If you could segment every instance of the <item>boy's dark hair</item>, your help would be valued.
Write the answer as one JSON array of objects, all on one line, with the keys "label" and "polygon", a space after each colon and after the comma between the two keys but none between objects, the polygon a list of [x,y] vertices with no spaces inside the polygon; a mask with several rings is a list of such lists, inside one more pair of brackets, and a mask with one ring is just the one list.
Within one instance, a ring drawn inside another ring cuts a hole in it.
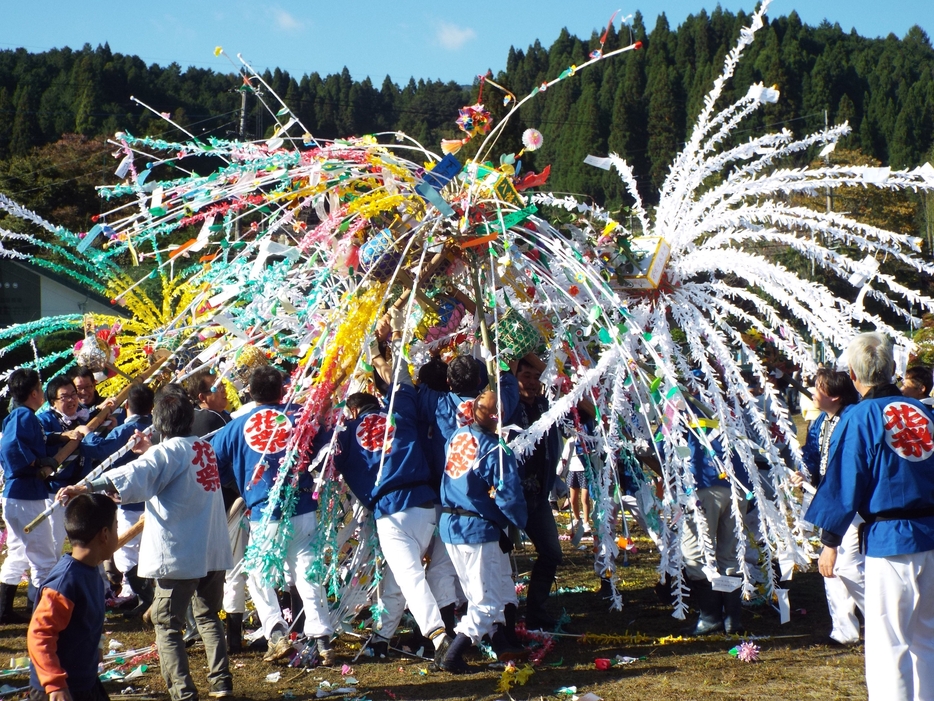
[{"label": "boy's dark hair", "polygon": [[249,386],[251,398],[259,404],[274,404],[279,403],[282,397],[283,381],[282,373],[270,366],[263,366],[254,370],[250,377]]},{"label": "boy's dark hair", "polygon": [[434,391],[443,392],[449,391],[448,378],[447,379],[448,368],[447,364],[439,357],[433,357],[419,369],[417,377],[419,384],[423,385]]},{"label": "boy's dark hair", "polygon": [[187,382],[188,394],[192,401],[197,404],[200,403],[200,394],[209,394],[217,378],[212,370],[203,370],[194,374]]},{"label": "boy's dark hair", "polygon": [[153,426],[155,430],[161,433],[164,439],[187,436],[191,434],[191,429],[194,418],[194,408],[187,394],[181,386],[176,384],[169,384],[162,388],[158,393],[153,411]]},{"label": "boy's dark hair", "polygon": [[115,517],[117,509],[116,503],[104,494],[92,493],[94,494],[79,494],[70,500],[65,510],[64,522],[66,534],[73,545],[87,546],[98,534],[104,528],[113,528],[115,524]]},{"label": "boy's dark hair", "polygon": [[480,377],[479,364],[472,356],[464,355],[459,355],[447,366],[447,380],[451,391],[457,394],[463,394],[477,391]]},{"label": "boy's dark hair", "polygon": [[130,412],[137,415],[144,416],[151,414],[153,410],[154,402],[154,393],[147,385],[140,383],[136,383],[131,386],[128,394],[127,405]]},{"label": "boy's dark hair", "polygon": [[17,404],[24,404],[36,387],[41,382],[39,374],[36,370],[29,368],[18,368],[11,373],[8,381],[8,385],[13,399]]},{"label": "boy's dark hair", "polygon": [[45,389],[45,399],[51,406],[56,400],[60,389],[64,387],[69,387],[75,389],[72,379],[64,376],[57,376],[48,382]]},{"label": "boy's dark hair", "polygon": [[345,406],[350,410],[376,409],[380,408],[379,400],[374,396],[368,393],[363,392],[360,392],[349,395],[345,402]]},{"label": "boy's dark hair", "polygon": [[917,365],[907,369],[905,375],[905,380],[909,380],[921,386],[922,390],[925,395],[930,395],[932,388],[934,388],[934,374],[929,366],[921,365]]},{"label": "boy's dark hair", "polygon": [[79,378],[90,379],[96,387],[97,382],[94,371],[87,367],[83,366],[80,366],[70,374],[72,380]]},{"label": "boy's dark hair", "polygon": [[820,385],[824,393],[831,397],[840,399],[840,408],[855,404],[860,400],[860,396],[851,379],[849,373],[828,368],[819,368],[816,374],[815,385]]}]

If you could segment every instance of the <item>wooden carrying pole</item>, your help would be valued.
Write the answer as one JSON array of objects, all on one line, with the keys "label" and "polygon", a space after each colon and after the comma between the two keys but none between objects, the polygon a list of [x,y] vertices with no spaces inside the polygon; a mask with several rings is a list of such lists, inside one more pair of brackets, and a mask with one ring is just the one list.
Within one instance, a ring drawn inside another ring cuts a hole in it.
[{"label": "wooden carrying pole", "polygon": [[141,516],[139,520],[126,531],[120,534],[117,542],[116,549],[120,549],[143,532],[145,516]]}]

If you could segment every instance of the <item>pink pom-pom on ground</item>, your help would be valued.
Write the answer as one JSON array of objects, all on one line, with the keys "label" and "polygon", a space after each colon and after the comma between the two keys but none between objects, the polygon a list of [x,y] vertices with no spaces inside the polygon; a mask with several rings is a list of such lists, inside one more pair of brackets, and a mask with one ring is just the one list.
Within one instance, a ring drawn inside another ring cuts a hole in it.
[{"label": "pink pom-pom on ground", "polygon": [[759,656],[760,648],[751,641],[743,641],[737,648],[737,658],[745,662],[753,662],[759,660]]}]

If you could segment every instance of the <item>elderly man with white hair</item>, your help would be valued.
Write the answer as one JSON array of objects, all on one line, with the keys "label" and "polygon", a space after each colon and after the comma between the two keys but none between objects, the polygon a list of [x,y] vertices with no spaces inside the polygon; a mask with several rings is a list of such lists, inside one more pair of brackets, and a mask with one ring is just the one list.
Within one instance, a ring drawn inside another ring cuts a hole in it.
[{"label": "elderly man with white hair", "polygon": [[822,529],[821,539],[824,546],[818,568],[824,577],[833,577],[837,545],[857,512],[866,520],[860,531],[861,548],[865,554],[865,641],[866,679],[870,699],[934,699],[934,592],[934,420],[926,407],[914,399],[903,397],[893,383],[894,365],[891,340],[877,332],[858,335],[847,349],[850,376],[863,399],[844,415],[832,437],[826,474],[805,518]]}]

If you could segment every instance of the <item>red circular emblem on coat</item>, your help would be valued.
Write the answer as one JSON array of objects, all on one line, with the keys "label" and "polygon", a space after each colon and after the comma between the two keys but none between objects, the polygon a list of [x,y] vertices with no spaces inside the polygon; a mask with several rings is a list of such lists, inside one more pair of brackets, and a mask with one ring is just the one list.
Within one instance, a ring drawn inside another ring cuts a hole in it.
[{"label": "red circular emblem on coat", "polygon": [[284,451],[292,432],[292,423],[285,414],[274,409],[263,409],[251,415],[247,420],[244,426],[244,437],[248,446],[253,450],[260,453],[273,454]]},{"label": "red circular emblem on coat", "polygon": [[919,462],[929,459],[934,453],[934,423],[926,412],[905,401],[894,401],[884,408],[884,419],[885,439],[888,446],[902,458],[912,462]]},{"label": "red circular emblem on coat", "polygon": [[453,479],[459,478],[472,468],[477,456],[478,442],[476,438],[468,432],[456,434],[448,447],[447,458],[444,472]]},{"label": "red circular emblem on coat", "polygon": [[356,429],[355,434],[358,444],[364,449],[371,452],[376,452],[380,450],[385,437],[387,446],[384,452],[388,455],[391,451],[395,428],[390,425],[386,435],[387,419],[386,413],[373,413],[365,416]]}]

